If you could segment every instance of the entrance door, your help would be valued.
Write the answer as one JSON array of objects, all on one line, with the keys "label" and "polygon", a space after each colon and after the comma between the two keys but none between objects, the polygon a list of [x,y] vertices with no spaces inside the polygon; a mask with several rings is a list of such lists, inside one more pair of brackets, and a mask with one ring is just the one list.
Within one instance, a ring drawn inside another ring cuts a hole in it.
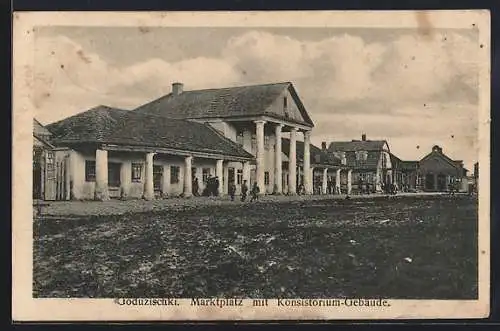
[{"label": "entrance door", "polygon": [[161,165],[153,165],[153,184],[155,193],[157,192],[162,193],[163,173],[163,166]]},{"label": "entrance door", "polygon": [[438,174],[437,179],[437,185],[438,191],[445,191],[447,190],[447,186],[446,177],[444,174]]},{"label": "entrance door", "polygon": [[434,190],[434,175],[432,174],[426,174],[425,177],[425,189],[429,191],[430,191]]},{"label": "entrance door", "polygon": [[235,169],[233,168],[228,168],[228,184],[235,183]]},{"label": "entrance door", "polygon": [[120,177],[121,167],[121,163],[108,163],[108,189],[110,197],[115,198],[119,198],[121,194],[120,190],[121,182]]},{"label": "entrance door", "polygon": [[33,154],[33,194],[32,198],[35,199],[42,199],[42,167],[41,163],[43,154],[41,149],[34,149]]}]

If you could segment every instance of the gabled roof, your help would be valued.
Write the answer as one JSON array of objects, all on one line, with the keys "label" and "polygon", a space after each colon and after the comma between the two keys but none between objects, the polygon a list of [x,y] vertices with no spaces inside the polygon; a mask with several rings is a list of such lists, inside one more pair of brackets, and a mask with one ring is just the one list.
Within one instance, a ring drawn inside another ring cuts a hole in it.
[{"label": "gabled roof", "polygon": [[105,106],[99,106],[92,109],[47,126],[54,133],[54,141],[63,145],[82,143],[105,143],[121,145],[168,148],[186,151],[222,154],[252,159],[254,157],[247,152],[239,145],[223,136],[207,124],[198,123],[192,121],[154,116],[138,112],[116,109]]},{"label": "gabled roof", "polygon": [[[170,93],[138,108],[134,111],[179,119],[220,118],[262,115],[277,117],[309,126],[314,125],[291,82],[284,82],[282,83],[276,83],[224,88],[184,91],[178,95],[174,95]],[[299,109],[304,121],[298,121],[287,118],[282,118],[278,115],[265,110],[282,94],[285,89],[288,89]]]},{"label": "gabled roof", "polygon": [[[310,143],[310,163],[320,165],[332,165],[341,166],[341,160],[335,156],[325,152],[316,146]],[[296,157],[298,162],[303,162],[304,156],[304,141],[296,141]],[[282,138],[282,152],[289,158],[290,146],[290,138]]]},{"label": "gabled roof", "polygon": [[359,151],[382,151],[384,146],[384,145],[388,143],[384,140],[355,140],[351,141],[337,141],[331,142],[328,148],[329,152],[338,152]]},{"label": "gabled roof", "polygon": [[420,160],[419,163],[421,163],[433,156],[437,156],[440,157],[448,163],[456,168],[462,168],[463,170],[463,161],[459,160],[453,160],[443,153],[441,148],[439,148],[435,150],[434,149]]}]

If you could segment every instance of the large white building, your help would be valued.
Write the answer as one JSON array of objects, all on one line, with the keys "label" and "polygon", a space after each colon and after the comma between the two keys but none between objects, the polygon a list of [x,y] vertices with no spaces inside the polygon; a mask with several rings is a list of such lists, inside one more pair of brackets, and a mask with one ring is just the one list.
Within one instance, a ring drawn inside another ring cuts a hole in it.
[{"label": "large white building", "polygon": [[[306,193],[313,193],[314,171],[321,171],[324,187],[329,177],[328,172],[338,174],[344,169],[338,160],[311,153],[311,133],[314,125],[291,82],[269,84],[215,89],[185,91],[181,83],[172,84],[172,92],[134,110],[122,110],[101,106],[48,125],[47,129],[51,132],[51,143],[59,148],[54,158],[61,166],[61,176],[45,176],[55,180],[64,193],[59,195],[63,199],[80,199],[139,198],[152,199],[163,196],[181,195],[187,197],[193,195],[193,180],[197,177],[201,193],[209,176],[218,176],[220,193],[228,193],[228,183],[235,183],[239,194],[244,179],[251,186],[255,181],[263,194],[296,194],[298,186],[302,185]],[[282,151],[282,140],[287,137],[287,152]],[[297,147],[297,140],[302,141],[300,151]],[[350,178],[350,170],[345,175]]]}]

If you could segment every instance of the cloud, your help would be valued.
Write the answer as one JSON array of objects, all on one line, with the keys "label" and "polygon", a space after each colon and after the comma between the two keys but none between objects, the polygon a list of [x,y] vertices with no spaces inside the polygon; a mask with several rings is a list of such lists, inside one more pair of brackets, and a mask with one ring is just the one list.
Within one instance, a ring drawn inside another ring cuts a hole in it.
[{"label": "cloud", "polygon": [[134,108],[153,99],[170,92],[172,81],[178,81],[188,82],[189,88],[221,87],[234,84],[239,81],[239,76],[227,62],[220,59],[200,57],[192,58],[176,62],[170,63],[158,58],[150,59],[125,67],[121,67],[103,60],[97,53],[84,49],[81,45],[62,35],[51,37],[41,37],[36,39],[35,60],[35,92],[33,98],[33,102],[37,110],[36,117],[46,124],[88,109],[100,104],[104,104],[120,108]]},{"label": "cloud", "polygon": [[[416,151],[402,147],[418,140],[422,146],[432,145],[432,140],[446,142],[449,151],[458,151],[466,146],[473,155],[477,146],[471,142],[477,133],[478,46],[472,39],[453,31],[435,33],[430,37],[423,38],[415,34],[395,34],[392,41],[370,42],[358,36],[342,34],[315,41],[297,39],[292,37],[254,30],[229,38],[218,55],[210,57],[192,50],[182,60],[170,62],[160,56],[125,66],[105,60],[89,47],[85,48],[68,37],[61,35],[36,38],[35,90],[34,101],[40,118],[45,124],[101,104],[125,108],[133,108],[169,92],[172,81],[184,82],[186,89],[210,88],[280,81],[292,81],[316,125],[314,136],[325,140],[354,139],[365,131],[369,136],[389,139],[397,152],[403,154]],[[137,47],[141,47],[142,40],[137,40]],[[453,141],[447,138],[455,134]]]}]

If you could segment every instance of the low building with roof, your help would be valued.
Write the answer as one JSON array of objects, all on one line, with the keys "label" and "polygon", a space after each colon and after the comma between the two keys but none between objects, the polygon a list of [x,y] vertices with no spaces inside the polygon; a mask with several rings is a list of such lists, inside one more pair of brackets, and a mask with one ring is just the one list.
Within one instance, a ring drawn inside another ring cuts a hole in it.
[{"label": "low building with roof", "polygon": [[430,153],[423,157],[419,162],[419,167],[418,171],[420,180],[419,181],[419,188],[424,191],[438,192],[448,191],[452,185],[456,190],[464,192],[468,191],[467,169],[465,169],[462,160],[453,160],[445,154],[440,146],[435,145]]}]

